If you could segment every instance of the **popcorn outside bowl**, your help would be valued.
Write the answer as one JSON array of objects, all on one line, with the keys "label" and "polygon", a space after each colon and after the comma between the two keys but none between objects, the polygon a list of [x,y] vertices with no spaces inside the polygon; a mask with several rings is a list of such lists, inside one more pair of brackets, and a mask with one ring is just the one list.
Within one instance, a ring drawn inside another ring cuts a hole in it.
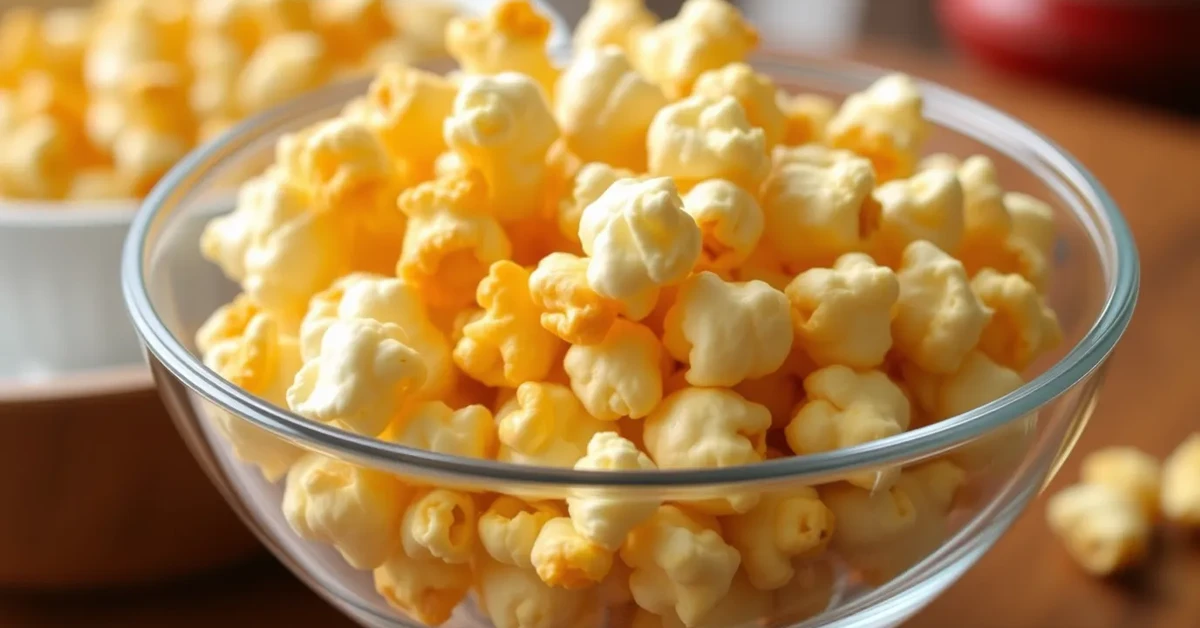
[{"label": "popcorn outside bowl", "polygon": [[[124,253],[123,279],[126,302],[148,351],[156,382],[190,448],[245,521],[303,581],[352,618],[368,626],[418,626],[423,624],[388,605],[373,587],[371,572],[353,570],[333,548],[297,538],[281,514],[282,485],[266,482],[258,469],[239,463],[206,416],[224,410],[301,447],[426,486],[544,499],[610,493],[633,499],[687,501],[728,497],[734,493],[760,493],[764,502],[817,488],[839,521],[830,547],[816,559],[783,556],[774,568],[796,574],[787,586],[772,593],[757,592],[740,574],[716,610],[719,626],[887,626],[902,622],[957,580],[1000,536],[1053,475],[1093,411],[1107,359],[1131,317],[1138,285],[1138,265],[1132,237],[1112,200],[1079,163],[1038,133],[985,105],[936,85],[924,84],[926,115],[936,125],[929,152],[982,153],[994,159],[1008,188],[1040,196],[1054,207],[1058,233],[1050,298],[1061,319],[1066,342],[1031,368],[1031,380],[1014,392],[968,413],[882,440],[837,451],[724,469],[623,472],[577,471],[454,458],[354,435],[301,417],[248,395],[203,366],[192,340],[200,324],[237,291],[231,282],[223,299],[200,298],[190,287],[221,273],[199,257],[197,238],[206,218],[199,210],[222,191],[218,182],[229,172],[262,167],[269,159],[275,138],[332,115],[364,86],[360,84],[326,90],[249,121],[181,163],[152,194],[133,225]],[[637,612],[623,587],[599,585],[598,594],[528,586],[528,571],[504,568],[481,579],[444,625],[467,628],[492,626],[487,612],[512,614],[519,604],[541,604],[543,626],[628,626]],[[841,97],[870,85],[882,72],[870,68],[759,57],[754,64],[784,88]],[[835,479],[903,466],[899,482],[908,486],[909,502],[889,504],[890,493],[847,492]],[[965,476],[947,477],[939,461],[951,457],[965,469]],[[419,571],[412,584],[428,583],[433,575]]]}]

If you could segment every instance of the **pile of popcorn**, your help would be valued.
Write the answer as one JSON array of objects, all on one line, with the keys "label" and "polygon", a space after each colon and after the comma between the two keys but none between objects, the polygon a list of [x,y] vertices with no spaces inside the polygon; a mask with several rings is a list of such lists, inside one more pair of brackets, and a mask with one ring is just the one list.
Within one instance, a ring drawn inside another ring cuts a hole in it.
[{"label": "pile of popcorn", "polygon": [[[561,70],[546,56],[547,21],[522,0],[509,0],[481,18],[456,18],[446,27],[446,45],[462,71],[446,78],[401,64],[385,65],[365,94],[335,118],[282,138],[270,169],[243,186],[235,210],[207,225],[202,252],[242,287],[242,295],[212,315],[196,339],[207,366],[245,390],[306,417],[364,436],[444,454],[524,465],[608,471],[730,467],[854,446],[955,416],[1021,387],[1021,370],[1060,341],[1059,325],[1044,298],[1054,226],[1048,205],[1002,188],[989,158],[918,157],[929,131],[916,82],[891,75],[839,105],[816,95],[789,95],[744,62],[757,43],[756,30],[725,0],[687,0],[676,18],[659,23],[639,0],[596,0],[576,33],[574,60]],[[1014,443],[1005,437],[909,468],[868,471],[832,484],[664,503],[646,494],[579,489],[561,501],[427,486],[294,447],[236,417],[214,410],[213,419],[241,459],[257,464],[271,482],[287,477],[282,511],[300,537],[332,544],[355,569],[372,570],[378,592],[395,607],[427,624],[441,624],[470,592],[497,628],[587,626],[622,608],[633,626],[729,626],[769,616],[802,619],[826,609],[833,587],[827,549],[869,581],[887,580],[943,541],[960,486]]]},{"label": "pile of popcorn", "polygon": [[193,146],[214,136],[242,117],[290,99],[339,77],[369,72],[390,61],[418,59],[445,53],[441,34],[454,11],[448,3],[425,0],[104,0],[92,8],[12,9],[0,16],[0,140],[6,148],[0,159],[0,197],[36,199],[108,199],[140,197]]}]

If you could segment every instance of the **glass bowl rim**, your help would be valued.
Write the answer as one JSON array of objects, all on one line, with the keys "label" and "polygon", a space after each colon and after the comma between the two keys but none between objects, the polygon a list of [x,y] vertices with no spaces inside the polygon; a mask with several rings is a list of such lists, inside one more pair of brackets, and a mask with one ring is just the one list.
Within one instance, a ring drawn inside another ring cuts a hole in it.
[{"label": "glass bowl rim", "polygon": [[[1089,241],[1100,250],[1102,264],[1108,262],[1108,290],[1101,312],[1085,335],[1059,361],[1015,391],[969,412],[887,438],[828,452],[781,458],[748,465],[719,468],[611,472],[532,466],[453,456],[408,447],[348,432],[300,416],[242,391],[209,369],[176,338],[155,311],[144,278],[144,260],[151,232],[163,209],[170,205],[178,187],[190,185],[213,161],[237,150],[229,147],[274,122],[343,104],[349,95],[362,92],[363,80],[332,86],[242,121],[217,139],[187,155],[150,191],[132,222],[122,255],[122,285],[127,308],[148,355],[185,385],[219,407],[262,428],[308,447],[378,468],[447,475],[478,483],[509,482],[545,488],[580,486],[683,488],[799,479],[806,476],[838,476],[857,469],[925,458],[1002,426],[1033,411],[1069,390],[1101,365],[1128,326],[1136,302],[1139,282],[1139,261],[1133,237],[1113,198],[1082,164],[1053,141],[1014,118],[975,99],[929,81],[918,79],[925,98],[927,114],[932,109],[961,110],[979,125],[994,125],[1046,162],[1055,173],[1069,180],[1098,214],[1102,235],[1090,231]],[[762,54],[752,58],[752,64],[774,78],[801,81],[805,79],[865,86],[890,71],[857,63]],[[997,148],[971,134],[969,125],[935,123]],[[1106,260],[1106,243],[1114,250],[1114,260]]]}]

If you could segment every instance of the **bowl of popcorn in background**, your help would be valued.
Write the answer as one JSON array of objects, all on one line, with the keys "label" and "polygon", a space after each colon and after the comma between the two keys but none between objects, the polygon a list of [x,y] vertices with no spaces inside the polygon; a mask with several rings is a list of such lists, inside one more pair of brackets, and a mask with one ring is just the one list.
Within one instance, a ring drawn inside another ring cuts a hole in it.
[{"label": "bowl of popcorn in background", "polygon": [[[0,2],[0,131],[5,147],[0,169],[0,417],[13,419],[4,441],[0,497],[14,509],[0,527],[0,584],[28,586],[105,584],[152,580],[224,564],[257,551],[259,547],[204,478],[165,419],[119,293],[119,250],[142,197],[186,153],[242,119],[321,85],[368,74],[386,60],[444,58],[443,27],[456,14],[480,14],[494,2],[470,0],[234,2],[112,0],[93,4],[77,2]],[[562,46],[569,32],[560,18],[550,12],[548,44]],[[223,295],[223,280],[190,285],[197,294]]]},{"label": "bowl of popcorn in background", "polygon": [[[755,55],[756,29],[723,0],[688,0],[676,17],[660,22],[636,0],[596,0],[577,30],[569,63],[549,58],[531,6],[515,0],[481,18],[452,22],[445,40],[461,71],[450,77],[400,63],[383,66],[368,85],[340,85],[285,104],[187,157],[151,194],[132,226],[123,257],[123,293],[164,399],[192,452],[251,528],[308,585],[363,626],[569,627],[897,625],[949,586],[989,548],[1054,474],[1094,409],[1105,363],[1131,317],[1138,288],[1138,256],[1119,209],[1079,163],[1038,133],[997,110],[936,85],[862,66]],[[225,277],[220,298],[189,288]],[[234,187],[228,173],[258,173]]]}]

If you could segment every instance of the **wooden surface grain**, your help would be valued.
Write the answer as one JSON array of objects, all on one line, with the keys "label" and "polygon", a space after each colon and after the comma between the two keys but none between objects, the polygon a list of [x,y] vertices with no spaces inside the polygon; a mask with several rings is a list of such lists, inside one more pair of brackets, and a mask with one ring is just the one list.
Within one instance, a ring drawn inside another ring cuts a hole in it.
[{"label": "wooden surface grain", "polygon": [[[992,75],[970,67],[876,50],[863,58],[935,80],[985,100],[1039,128],[1076,155],[1106,185],[1129,219],[1140,248],[1143,277],[1140,305],[1126,338],[1115,356],[1098,412],[1055,484],[1055,489],[1075,479],[1082,453],[1108,444],[1130,444],[1164,456],[1188,432],[1200,429],[1200,386],[1195,383],[1200,343],[1196,311],[1200,303],[1200,124],[1094,96]],[[1042,627],[1179,627],[1200,625],[1200,543],[1195,535],[1167,530],[1147,568],[1114,581],[1088,578],[1071,564],[1044,525],[1044,500],[1038,500],[986,557],[947,593],[909,623],[914,627],[970,626],[983,628]],[[269,560],[157,588],[72,594],[0,593],[0,626],[195,626],[228,625],[350,626],[344,618]]]}]

